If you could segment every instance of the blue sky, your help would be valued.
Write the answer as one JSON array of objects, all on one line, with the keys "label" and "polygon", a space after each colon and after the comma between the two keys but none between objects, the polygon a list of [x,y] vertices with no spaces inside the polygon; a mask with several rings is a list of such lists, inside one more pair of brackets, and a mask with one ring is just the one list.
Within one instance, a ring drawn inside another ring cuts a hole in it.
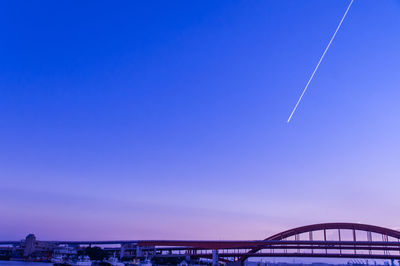
[{"label": "blue sky", "polygon": [[1,239],[19,239],[32,232],[42,239],[147,239],[153,238],[208,239],[258,239],[291,227],[320,222],[349,221],[399,228],[398,201],[400,143],[399,132],[400,5],[399,1],[356,0],[348,16],[290,124],[285,122],[346,8],[349,1],[328,0],[322,1],[269,0],[265,1],[91,1],[44,1],[38,2],[12,1],[1,3],[0,82],[0,195]]}]

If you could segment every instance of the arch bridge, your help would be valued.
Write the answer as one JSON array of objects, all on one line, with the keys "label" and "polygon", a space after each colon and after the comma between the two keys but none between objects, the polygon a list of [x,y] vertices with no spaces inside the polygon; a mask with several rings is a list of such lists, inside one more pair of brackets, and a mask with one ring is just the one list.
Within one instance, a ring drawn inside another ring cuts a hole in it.
[{"label": "arch bridge", "polygon": [[[219,262],[235,263],[240,264],[250,257],[307,257],[363,259],[379,259],[400,260],[400,232],[392,229],[371,225],[355,223],[323,223],[304,226],[284,231],[261,240],[231,241],[202,241],[160,240],[86,241],[35,241],[40,244],[34,246],[47,248],[46,250],[54,249],[63,245],[69,245],[73,247],[77,247],[94,245],[101,246],[106,250],[112,253],[119,253],[120,257],[142,259],[149,258],[154,260],[191,258],[196,259],[204,258],[211,259],[215,265]],[[23,249],[27,247],[26,241],[0,241],[0,254],[9,253],[16,249]]]},{"label": "arch bridge", "polygon": [[214,261],[233,262],[240,264],[250,257],[308,257],[331,258],[378,259],[400,260],[400,232],[392,229],[371,225],[355,223],[322,223],[294,228],[268,237],[263,240],[245,241],[173,241],[169,240],[163,241],[137,241],[138,249],[145,253],[154,257],[173,256],[185,255],[195,258],[208,258]]}]

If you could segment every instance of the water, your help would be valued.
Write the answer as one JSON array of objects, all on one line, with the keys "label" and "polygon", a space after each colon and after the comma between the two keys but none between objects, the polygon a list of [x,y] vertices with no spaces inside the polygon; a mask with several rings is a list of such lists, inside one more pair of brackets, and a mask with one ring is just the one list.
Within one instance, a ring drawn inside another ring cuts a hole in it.
[{"label": "water", "polygon": [[0,261],[0,265],[3,266],[51,266],[54,264],[50,263],[32,262],[27,262],[15,261]]}]

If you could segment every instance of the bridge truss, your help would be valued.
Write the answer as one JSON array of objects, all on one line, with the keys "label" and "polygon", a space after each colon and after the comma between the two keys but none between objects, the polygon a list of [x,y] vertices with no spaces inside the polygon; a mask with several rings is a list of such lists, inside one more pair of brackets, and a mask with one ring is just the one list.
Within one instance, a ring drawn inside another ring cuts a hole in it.
[{"label": "bridge truss", "polygon": [[215,258],[216,255],[222,261],[242,262],[250,257],[305,257],[338,258],[379,259],[400,260],[400,232],[395,230],[376,226],[354,223],[326,223],[304,226],[288,230],[277,234],[260,241],[139,241],[138,246],[142,248],[147,254],[155,256],[179,256],[186,253],[189,257],[205,258]]}]

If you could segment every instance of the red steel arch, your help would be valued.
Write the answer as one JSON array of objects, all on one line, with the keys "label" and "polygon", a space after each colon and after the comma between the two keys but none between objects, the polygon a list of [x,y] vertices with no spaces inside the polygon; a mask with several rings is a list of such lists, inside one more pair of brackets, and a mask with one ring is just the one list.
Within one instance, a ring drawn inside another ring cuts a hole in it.
[{"label": "red steel arch", "polygon": [[364,231],[381,234],[400,239],[400,232],[395,230],[382,227],[365,224],[353,223],[322,223],[320,224],[316,224],[304,226],[288,230],[274,235],[263,240],[281,240],[293,236],[300,234],[314,231],[338,229],[346,229],[360,231]]},{"label": "red steel arch", "polygon": [[[271,240],[283,240],[289,237],[295,236],[304,233],[323,230],[347,230],[363,231],[380,234],[386,236],[395,238],[400,239],[400,232],[392,229],[371,225],[366,224],[354,223],[319,223],[321,224],[316,224],[299,227],[287,230],[274,235],[264,239],[264,241]],[[249,251],[248,255],[242,257],[239,261],[243,261],[253,254],[259,251],[259,248],[256,248]]]}]

